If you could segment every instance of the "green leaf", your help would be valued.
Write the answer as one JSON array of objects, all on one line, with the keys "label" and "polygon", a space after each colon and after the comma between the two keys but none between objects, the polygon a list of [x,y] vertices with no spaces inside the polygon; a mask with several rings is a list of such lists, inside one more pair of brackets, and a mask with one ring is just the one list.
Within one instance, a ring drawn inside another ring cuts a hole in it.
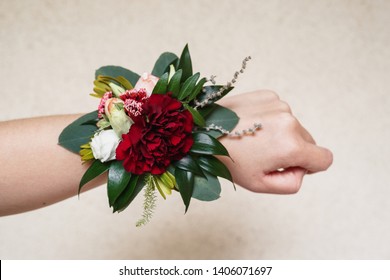
[{"label": "green leaf", "polygon": [[200,167],[205,171],[215,176],[221,177],[227,179],[232,182],[233,182],[233,180],[231,174],[229,170],[220,160],[213,156],[201,156],[196,159],[196,160]]},{"label": "green leaf", "polygon": [[152,71],[152,75],[157,76],[155,77],[160,77],[164,74],[171,64],[174,64],[178,59],[177,55],[174,54],[169,52],[164,52],[164,53],[160,55],[160,56],[157,60]]},{"label": "green leaf", "polygon": [[176,182],[178,186],[181,196],[185,205],[185,212],[187,212],[189,206],[193,191],[194,185],[194,174],[191,172],[186,171],[179,168],[175,168],[175,174]]},{"label": "green leaf", "polygon": [[133,85],[128,80],[122,76],[118,76],[117,78],[116,76],[116,80],[127,90],[129,90],[133,89]]},{"label": "green leaf", "polygon": [[207,81],[207,79],[206,78],[202,78],[196,85],[192,92],[188,98],[188,101],[192,101],[194,99],[200,94],[202,93],[203,86]]},{"label": "green leaf", "polygon": [[195,87],[197,80],[199,79],[200,73],[197,73],[195,74],[186,80],[182,86],[178,95],[178,98],[179,100],[183,100],[190,95],[193,91]]},{"label": "green leaf", "polygon": [[125,68],[118,66],[113,66],[109,65],[111,66],[104,66],[99,68],[95,73],[95,80],[99,75],[113,77],[115,78],[121,76],[122,76],[126,79],[133,85],[135,85],[140,77],[139,75]]},{"label": "green leaf", "polygon": [[84,174],[80,182],[79,187],[78,193],[80,194],[80,192],[82,188],[84,185],[100,175],[104,173],[109,169],[111,162],[104,162],[104,163],[99,160],[95,160],[87,170]]},{"label": "green leaf", "polygon": [[183,71],[183,73],[181,81],[183,82],[187,80],[188,78],[192,76],[192,64],[188,46],[188,43],[183,50],[179,60],[178,63],[177,69],[182,69]]},{"label": "green leaf", "polygon": [[194,188],[193,192],[192,197],[202,201],[212,201],[218,199],[220,196],[221,190],[221,186],[219,181],[218,178],[206,172],[206,174],[205,172],[206,178],[198,177],[200,176],[195,176],[194,183]]},{"label": "green leaf", "polygon": [[111,165],[109,169],[108,175],[107,190],[109,202],[109,206],[111,207],[119,196],[124,191],[128,184],[131,178],[131,173],[128,172],[124,169],[122,161],[114,161]]},{"label": "green leaf", "polygon": [[80,146],[84,144],[89,143],[91,138],[94,134],[97,129],[96,124],[98,118],[97,115],[97,110],[87,114],[79,118],[67,126],[62,132],[59,137],[58,144],[67,149],[75,153],[79,153],[80,149]]},{"label": "green leaf", "polygon": [[164,74],[163,74],[155,86],[153,90],[153,94],[163,94],[167,93],[168,79],[169,74],[168,72]]},{"label": "green leaf", "polygon": [[186,109],[191,113],[195,124],[201,127],[204,127],[206,124],[204,119],[202,115],[196,110],[187,104],[183,104]]},{"label": "green leaf", "polygon": [[181,79],[182,75],[182,71],[180,68],[179,70],[175,72],[175,73],[172,77],[169,83],[167,92],[172,92],[172,97],[177,98],[178,95],[180,91]]},{"label": "green leaf", "polygon": [[[204,101],[208,96],[214,93],[216,93],[223,87],[220,85],[210,85],[212,86],[207,86],[203,87],[204,91],[200,92],[196,99],[200,102]],[[229,87],[223,91],[219,97],[215,97],[212,101],[216,101],[220,99],[229,93],[233,88],[234,87]]]},{"label": "green leaf", "polygon": [[132,175],[129,182],[126,187],[125,189],[116,200],[113,205],[113,212],[120,212],[126,209],[142,189],[145,186],[144,177],[143,175],[137,176],[139,175]]},{"label": "green leaf", "polygon": [[191,172],[197,175],[205,177],[202,170],[198,164],[193,158],[191,155],[188,154],[180,160],[173,162],[173,165],[176,167],[186,171]]},{"label": "green leaf", "polygon": [[[206,107],[211,107],[211,111],[205,113],[204,109],[200,109],[199,112],[205,117],[206,127],[212,124],[223,127],[226,131],[231,131],[235,128],[239,121],[239,118],[236,113],[229,109],[225,107],[215,104]],[[212,130],[204,132],[216,138],[217,138],[223,135],[220,131]]]},{"label": "green leaf", "polygon": [[190,151],[194,153],[200,154],[211,155],[222,155],[229,156],[229,154],[225,147],[216,139],[208,134],[201,132],[197,132],[193,134],[194,143]]}]

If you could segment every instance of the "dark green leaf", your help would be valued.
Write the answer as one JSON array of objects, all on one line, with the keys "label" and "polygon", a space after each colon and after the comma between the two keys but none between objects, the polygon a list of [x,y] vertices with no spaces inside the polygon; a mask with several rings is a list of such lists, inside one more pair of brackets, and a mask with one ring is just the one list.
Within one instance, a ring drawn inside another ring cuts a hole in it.
[{"label": "dark green leaf", "polygon": [[196,160],[200,167],[204,170],[215,176],[221,177],[230,180],[232,183],[233,181],[230,171],[228,169],[220,160],[213,156],[201,156],[196,159]]},{"label": "dark green leaf", "polygon": [[80,150],[80,146],[90,142],[91,137],[92,137],[97,129],[96,125],[97,115],[97,111],[94,111],[83,116],[73,122],[65,128],[62,132],[59,137],[58,144],[71,151],[78,154]]},{"label": "dark green leaf", "polygon": [[163,74],[155,86],[153,90],[153,93],[156,94],[163,94],[167,93],[168,79],[169,75],[168,71],[167,73]]},{"label": "dark green leaf", "polygon": [[206,178],[198,177],[200,176],[195,176],[194,183],[194,188],[193,192],[192,197],[202,201],[212,201],[218,199],[220,196],[221,190],[221,186],[219,181],[218,178],[206,172],[206,174],[205,172]]},{"label": "dark green leaf", "polygon": [[182,198],[185,205],[185,212],[187,212],[189,206],[193,191],[194,185],[194,174],[191,172],[186,171],[176,167],[175,171],[175,175],[174,175]]},{"label": "dark green leaf", "polygon": [[183,100],[190,95],[193,91],[195,87],[197,80],[199,79],[200,73],[197,73],[195,74],[186,80],[185,81],[180,90],[178,97],[179,100]]},{"label": "dark green leaf", "polygon": [[205,121],[202,115],[196,110],[187,104],[184,104],[184,107],[191,113],[195,124],[201,127],[204,127],[205,125]]},{"label": "dark green leaf", "polygon": [[135,85],[140,77],[139,75],[129,70],[119,66],[104,66],[95,71],[95,80],[99,75],[113,77],[115,78],[121,76],[122,76],[128,80],[133,85]]},{"label": "dark green leaf", "polygon": [[207,80],[206,78],[202,78],[196,85],[193,90],[189,97],[188,96],[188,101],[192,101],[194,99],[199,95],[202,93],[203,86],[206,82]]},{"label": "dark green leaf", "polygon": [[122,161],[114,161],[111,165],[109,169],[108,175],[107,190],[110,208],[113,205],[116,200],[124,190],[127,186],[129,182],[131,177],[131,173],[128,172],[124,169]]},{"label": "dark green leaf", "polygon": [[[214,93],[217,93],[222,86],[218,85],[210,85],[212,86],[207,86],[203,87],[204,91],[200,92],[200,94],[196,97],[197,101],[201,102],[207,98],[209,96]],[[213,99],[213,101],[216,101],[220,99],[230,92],[233,88],[234,87],[229,87],[222,92],[220,96]]]},{"label": "dark green leaf", "polygon": [[192,156],[188,154],[180,160],[173,163],[174,166],[183,170],[191,172],[197,175],[205,177],[202,170],[198,164],[193,158]]},{"label": "dark green leaf", "polygon": [[[236,113],[229,109],[216,104],[212,104],[214,105],[211,105],[212,109],[212,111],[208,113],[206,117],[205,118],[206,126],[210,126],[212,124],[223,127],[224,129],[228,131],[232,131],[235,127],[239,121],[239,118]],[[217,138],[223,135],[220,131],[211,130],[206,132],[205,133],[209,134],[215,138]],[[204,117],[204,112],[203,110],[199,110],[199,111]]]},{"label": "dark green leaf", "polygon": [[80,182],[79,187],[78,193],[80,193],[81,190],[84,185],[100,175],[104,173],[109,169],[111,162],[107,162],[103,163],[99,160],[95,160],[87,170],[84,174]]},{"label": "dark green leaf", "polygon": [[189,78],[191,75],[192,77],[192,64],[190,55],[188,47],[188,43],[183,50],[179,60],[177,69],[182,69],[183,71],[182,79],[181,81],[183,82]]},{"label": "dark green leaf", "polygon": [[199,154],[212,155],[224,155],[229,156],[229,154],[225,147],[216,139],[208,134],[201,132],[195,132],[197,133],[193,133],[194,144],[191,148],[191,152]]},{"label": "dark green leaf", "polygon": [[177,98],[178,95],[180,91],[181,78],[182,74],[182,70],[180,68],[179,70],[175,72],[175,73],[172,77],[169,83],[168,88],[168,92],[172,92],[172,97]]},{"label": "dark green leaf", "polygon": [[176,60],[177,62],[178,57],[174,54],[169,52],[164,52],[164,53],[160,55],[160,56],[157,60],[152,71],[152,75],[157,76],[155,77],[160,77],[164,74],[171,64],[174,64]]},{"label": "dark green leaf", "polygon": [[113,205],[113,212],[120,212],[126,209],[142,189],[145,186],[144,177],[143,175],[137,176],[139,175],[132,175],[128,184],[125,189],[116,200]]}]

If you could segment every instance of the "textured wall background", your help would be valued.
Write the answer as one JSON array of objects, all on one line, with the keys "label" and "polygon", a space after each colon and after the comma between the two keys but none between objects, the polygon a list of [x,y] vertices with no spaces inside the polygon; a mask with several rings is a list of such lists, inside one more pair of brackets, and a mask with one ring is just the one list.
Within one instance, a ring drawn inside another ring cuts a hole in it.
[{"label": "textured wall background", "polygon": [[217,74],[221,83],[229,79],[246,55],[251,55],[253,59],[236,87],[235,93],[267,88],[277,91],[291,106],[295,114],[321,145],[329,147],[334,153],[334,164],[327,172],[307,177],[300,192],[292,196],[254,194],[240,188],[235,192],[229,183],[224,185],[221,199],[213,203],[194,202],[186,216],[179,196],[172,196],[166,201],[160,201],[155,217],[147,227],[140,229],[133,227],[141,212],[141,198],[120,215],[112,214],[107,204],[104,186],[82,195],[80,200],[73,198],[46,208],[23,214],[0,218],[0,259],[346,259],[390,259],[390,186],[388,182],[390,125],[389,105],[390,43],[390,2],[361,0],[300,1],[178,1],[56,1],[0,0],[0,83],[1,87],[0,120],[55,114],[86,112],[96,108],[96,100],[89,97],[95,69],[102,65],[121,65],[140,73],[150,70],[159,54],[164,51],[179,53],[188,42],[196,69],[206,76]]}]

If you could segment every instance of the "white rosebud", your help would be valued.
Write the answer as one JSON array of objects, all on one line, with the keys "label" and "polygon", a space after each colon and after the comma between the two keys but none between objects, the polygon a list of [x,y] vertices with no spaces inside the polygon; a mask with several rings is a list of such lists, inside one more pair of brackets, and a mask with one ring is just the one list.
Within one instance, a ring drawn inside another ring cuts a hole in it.
[{"label": "white rosebud", "polygon": [[116,159],[116,149],[119,143],[120,139],[117,135],[114,130],[110,129],[111,130],[104,130],[99,132],[95,134],[90,143],[91,148],[95,159],[97,159],[104,162]]},{"label": "white rosebud", "polygon": [[124,102],[121,100],[117,98],[111,98],[106,101],[105,106],[105,113],[109,120],[110,125],[120,138],[122,137],[122,134],[126,134],[129,132],[130,128],[133,123],[132,119],[126,114],[124,109],[123,108]]}]

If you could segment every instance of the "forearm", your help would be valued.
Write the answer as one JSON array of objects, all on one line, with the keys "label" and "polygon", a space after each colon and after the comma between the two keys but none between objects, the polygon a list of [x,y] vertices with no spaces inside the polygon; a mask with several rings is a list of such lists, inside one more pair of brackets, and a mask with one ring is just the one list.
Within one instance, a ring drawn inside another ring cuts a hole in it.
[{"label": "forearm", "polygon": [[[0,172],[0,215],[7,215],[19,213],[39,208],[68,198],[77,194],[80,180],[89,165],[81,163],[80,156],[69,151],[58,145],[58,136],[65,127],[80,115],[64,115],[9,121],[0,123],[0,132],[1,146],[0,161],[1,165]],[[85,190],[90,189],[104,183],[105,175],[85,186]]]},{"label": "forearm", "polygon": [[[236,129],[240,130],[251,127],[255,122],[261,122],[264,127],[253,135],[236,138],[222,137],[221,142],[228,150],[232,160],[226,157],[221,157],[233,176],[233,180],[243,187],[255,192],[286,194],[297,192],[301,185],[303,177],[306,173],[313,173],[325,170],[332,164],[332,153],[328,150],[315,144],[315,141],[292,114],[288,104],[280,100],[275,93],[266,90],[225,98],[221,104],[235,111],[240,117],[240,121]],[[1,166],[0,171],[0,215],[14,214],[42,207],[68,198],[77,194],[80,180],[87,169],[89,164],[81,164],[80,156],[69,151],[58,145],[58,137],[63,129],[80,116],[76,115],[65,115],[12,121],[0,123],[0,138],[2,142],[0,157]],[[87,190],[106,182],[107,175],[102,175],[85,186],[82,190]]]}]

